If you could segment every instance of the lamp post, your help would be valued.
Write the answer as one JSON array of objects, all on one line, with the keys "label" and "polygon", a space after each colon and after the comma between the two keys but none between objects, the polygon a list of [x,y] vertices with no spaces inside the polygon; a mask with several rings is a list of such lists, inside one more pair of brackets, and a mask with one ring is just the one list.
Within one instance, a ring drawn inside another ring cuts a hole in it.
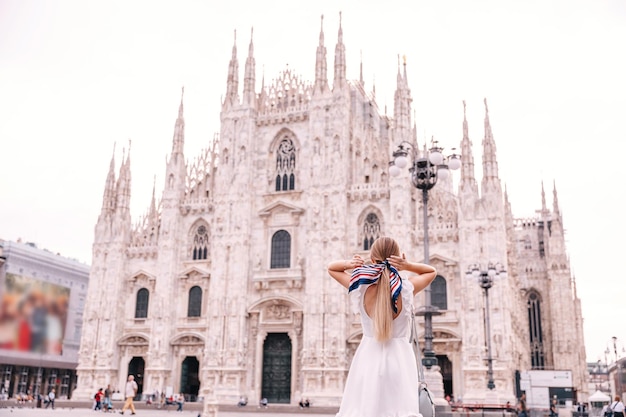
[{"label": "lamp post", "polygon": [[[453,153],[447,157],[442,154],[443,148],[437,146],[437,141],[431,140],[431,148],[424,153],[420,158],[414,144],[403,141],[393,153],[393,159],[389,164],[389,171],[391,176],[398,176],[407,165],[409,161],[407,156],[411,153],[412,165],[409,169],[412,185],[422,191],[424,240],[424,262],[429,264],[428,210],[427,212],[428,193],[436,184],[439,178],[448,178],[450,169],[457,170],[460,166],[460,155]],[[433,347],[432,316],[440,313],[437,308],[431,305],[431,290],[430,285],[424,291],[424,308],[415,315],[424,315],[425,325],[425,341],[424,354],[422,360],[423,366],[428,369],[438,364]]]},{"label": "lamp post", "polygon": [[493,376],[493,360],[491,347],[490,324],[489,294],[488,291],[493,285],[493,279],[501,273],[505,272],[499,264],[489,263],[486,270],[481,270],[480,265],[476,264],[471,265],[468,269],[467,275],[478,279],[480,287],[484,290],[485,310],[485,317],[484,321],[485,331],[485,336],[487,348],[487,362],[488,366],[487,375],[488,380],[487,384],[487,388],[491,390],[495,389],[495,384]]},{"label": "lamp post", "polygon": [[[622,396],[622,377],[621,364],[618,357],[618,351],[617,346],[618,338],[614,336],[612,338],[612,343],[613,351],[615,356],[616,370],[616,380],[617,378],[616,391],[617,389],[616,395]],[[622,352],[624,349],[622,346]]]}]

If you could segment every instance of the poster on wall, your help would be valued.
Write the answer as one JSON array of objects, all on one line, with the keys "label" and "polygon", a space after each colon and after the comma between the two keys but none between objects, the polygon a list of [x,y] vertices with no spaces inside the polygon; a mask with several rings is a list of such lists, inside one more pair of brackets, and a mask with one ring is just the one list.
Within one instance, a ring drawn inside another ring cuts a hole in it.
[{"label": "poster on wall", "polygon": [[62,355],[62,342],[64,336],[69,307],[70,289],[62,286],[7,272],[4,286],[1,290],[0,319],[0,349],[55,355]]}]

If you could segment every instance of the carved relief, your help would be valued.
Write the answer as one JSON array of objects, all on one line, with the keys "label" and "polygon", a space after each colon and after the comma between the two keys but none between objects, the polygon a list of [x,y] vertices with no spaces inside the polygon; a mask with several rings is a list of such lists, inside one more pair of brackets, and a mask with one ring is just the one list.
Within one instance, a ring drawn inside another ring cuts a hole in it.
[{"label": "carved relief", "polygon": [[257,313],[252,313],[249,320],[251,332],[253,337],[255,337],[258,333],[259,314]]},{"label": "carved relief", "polygon": [[121,346],[146,346],[149,344],[148,340],[140,336],[131,336],[126,338],[119,342],[120,347]]},{"label": "carved relief", "polygon": [[266,307],[264,314],[264,319],[269,320],[283,321],[288,320],[291,318],[289,306],[282,304],[273,304]]},{"label": "carved relief", "polygon": [[294,313],[294,319],[295,331],[298,336],[300,336],[302,332],[302,327],[303,313],[300,311]]}]

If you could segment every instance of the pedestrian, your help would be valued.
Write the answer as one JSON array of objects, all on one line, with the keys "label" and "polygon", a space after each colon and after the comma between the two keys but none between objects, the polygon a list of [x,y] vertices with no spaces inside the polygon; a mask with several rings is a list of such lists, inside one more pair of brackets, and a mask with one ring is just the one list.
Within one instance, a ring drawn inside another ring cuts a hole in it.
[{"label": "pedestrian", "polygon": [[178,411],[182,412],[183,410],[183,406],[185,401],[184,394],[180,393],[178,394],[178,398],[176,401],[178,407],[176,411]]},{"label": "pedestrian", "polygon": [[49,391],[48,396],[48,400],[46,403],[46,408],[51,405],[52,409],[56,408],[55,407],[55,396],[56,398],[55,392],[55,388],[53,388]]},{"label": "pedestrian", "polygon": [[[401,253],[398,243],[390,237],[380,237],[371,246],[370,255],[371,263],[367,263],[360,255],[354,255],[352,259],[332,261],[328,266],[328,272],[337,282],[347,289],[354,304],[360,313],[363,336],[351,363],[339,411],[335,417],[376,417],[387,416],[406,417],[419,415],[419,399],[417,363],[410,339],[414,296],[428,286],[436,277],[436,270],[428,265],[407,260],[405,255]],[[412,274],[405,280],[398,271],[406,271]]]},{"label": "pedestrian", "polygon": [[107,412],[113,409],[113,406],[111,396],[112,392],[111,391],[110,385],[109,383],[104,391],[104,401],[103,403],[104,411]]},{"label": "pedestrian", "polygon": [[528,417],[528,411],[526,405],[526,398],[525,393],[523,393],[518,401],[517,407],[518,417]]},{"label": "pedestrian", "polygon": [[136,414],[134,405],[133,400],[137,393],[138,388],[137,384],[134,380],[134,376],[129,374],[125,389],[125,399],[126,397],[125,404],[119,414],[123,414],[128,407],[131,411],[131,415]]},{"label": "pedestrian", "polygon": [[556,417],[558,416],[558,412],[556,408],[556,406],[553,402],[550,407],[549,417]]},{"label": "pedestrian", "polygon": [[104,393],[102,388],[100,388],[96,393],[94,396],[95,402],[94,410],[102,410],[102,402],[104,397]]},{"label": "pedestrian", "polygon": [[624,417],[624,411],[625,407],[622,401],[621,400],[619,395],[614,396],[614,402],[611,404],[610,409],[612,410],[613,414],[614,417]]}]

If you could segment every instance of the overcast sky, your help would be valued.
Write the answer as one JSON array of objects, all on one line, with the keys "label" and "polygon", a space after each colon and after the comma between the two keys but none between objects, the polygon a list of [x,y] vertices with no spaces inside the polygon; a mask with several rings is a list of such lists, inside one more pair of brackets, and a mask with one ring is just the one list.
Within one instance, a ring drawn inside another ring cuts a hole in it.
[{"label": "overcast sky", "polygon": [[552,208],[552,187],[555,182],[567,232],[567,244],[583,310],[588,361],[600,360],[612,335],[626,341],[626,274],[622,265],[613,261],[624,257],[624,169],[617,164],[626,153],[626,4],[623,0],[427,1],[369,0],[267,1],[70,1],[0,0],[0,239],[34,241],[38,246],[90,264],[94,225],[99,214],[106,175],[114,149],[117,165],[132,139],[132,213],[134,221],[148,209],[154,180],[159,196],[182,88],[185,85],[186,157],[193,160],[219,130],[219,113],[236,29],[241,82],[252,26],[257,73],[257,92],[264,74],[267,85],[287,66],[307,80],[314,81],[315,58],[322,13],[331,83],[340,11],[347,54],[347,78],[358,79],[361,59],[366,89],[375,84],[379,107],[392,114],[398,56],[405,56],[419,139],[434,135],[447,149],[460,146],[464,99],[467,103],[469,127],[479,179],[485,96],[497,147],[500,174],[517,217],[532,216],[541,205],[541,183],[545,183],[548,206]]}]

